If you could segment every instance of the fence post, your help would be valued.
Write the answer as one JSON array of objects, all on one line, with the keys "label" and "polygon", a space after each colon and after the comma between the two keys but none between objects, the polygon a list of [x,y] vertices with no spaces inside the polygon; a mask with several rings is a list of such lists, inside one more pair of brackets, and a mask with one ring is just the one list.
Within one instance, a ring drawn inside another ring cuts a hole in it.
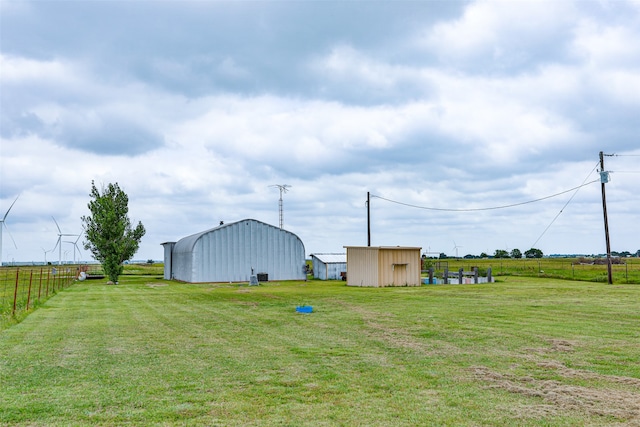
[{"label": "fence post", "polygon": [[488,283],[492,283],[492,271],[491,267],[488,267],[487,272],[487,281]]},{"label": "fence post", "polygon": [[30,297],[32,285],[32,280],[33,272],[31,269],[30,274],[30,276],[28,292],[26,307],[26,311],[30,310],[29,309]]},{"label": "fence post", "polygon": [[41,267],[40,271],[39,282],[38,296],[38,300],[39,302],[41,297],[42,279],[42,274],[43,272]]},{"label": "fence post", "polygon": [[433,275],[434,277],[434,270],[433,268],[429,268],[428,272],[429,276],[429,284],[434,284]]},{"label": "fence post", "polygon": [[474,271],[474,284],[478,284],[479,272],[479,267],[473,267]]},{"label": "fence post", "polygon": [[443,275],[444,284],[448,284],[448,267],[445,267]]},{"label": "fence post", "polygon": [[47,273],[46,290],[46,297],[48,298],[49,287],[50,275],[50,270],[51,269],[47,268]]},{"label": "fence post", "polygon": [[16,269],[16,277],[14,294],[14,298],[12,315],[15,316],[16,309],[17,303],[18,286],[19,282],[19,269],[20,268]]}]

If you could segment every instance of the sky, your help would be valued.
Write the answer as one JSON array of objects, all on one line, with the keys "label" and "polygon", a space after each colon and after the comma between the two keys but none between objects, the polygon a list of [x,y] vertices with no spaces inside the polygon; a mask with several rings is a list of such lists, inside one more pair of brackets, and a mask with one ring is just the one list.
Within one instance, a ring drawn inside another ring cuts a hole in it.
[{"label": "sky", "polygon": [[249,217],[279,227],[279,190],[276,185],[290,185],[283,195],[283,227],[302,239],[307,254],[345,252],[344,246],[367,246],[367,193],[372,246],[419,246],[425,252],[452,256],[538,248],[545,254],[597,254],[606,253],[599,153],[604,153],[607,216],[612,250],[636,252],[640,247],[640,1],[286,1],[55,1],[0,0],[0,220],[15,201],[4,223],[2,261],[89,260],[92,254],[82,248],[83,237],[63,236],[63,252],[52,252],[59,234],[81,234],[81,216],[87,215],[92,181],[100,188],[114,182],[129,196],[129,218],[147,229],[134,260],[163,259],[162,243]]}]

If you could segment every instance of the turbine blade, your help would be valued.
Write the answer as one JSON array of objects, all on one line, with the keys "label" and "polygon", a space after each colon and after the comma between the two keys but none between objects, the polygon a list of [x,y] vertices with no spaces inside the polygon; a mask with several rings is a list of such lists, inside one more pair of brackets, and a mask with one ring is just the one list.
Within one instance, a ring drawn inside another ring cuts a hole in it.
[{"label": "turbine blade", "polygon": [[55,251],[55,250],[58,246],[59,243],[60,245],[60,237],[59,237],[56,242],[55,246],[51,249],[51,252]]},{"label": "turbine blade", "polygon": [[59,232],[60,235],[62,233],[60,228],[57,222],[53,216],[52,217],[52,218],[54,221]]},{"label": "turbine blade", "polygon": [[[2,224],[5,228],[9,235],[14,245],[15,249],[19,249],[17,247],[17,245],[8,227],[4,221],[3,220]],[[6,218],[6,215],[5,216]]]},{"label": "turbine blade", "polygon": [[19,194],[10,206],[6,213],[5,214],[2,220],[3,223],[5,220],[9,213],[9,212],[14,205],[18,199],[20,195],[21,194]]}]

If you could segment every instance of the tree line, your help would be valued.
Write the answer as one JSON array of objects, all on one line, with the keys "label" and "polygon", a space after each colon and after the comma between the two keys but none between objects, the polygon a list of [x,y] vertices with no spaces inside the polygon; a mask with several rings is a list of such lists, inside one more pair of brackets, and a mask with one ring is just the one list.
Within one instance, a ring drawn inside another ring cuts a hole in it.
[{"label": "tree line", "polygon": [[[542,250],[535,248],[530,248],[523,253],[520,249],[513,249],[509,251],[501,249],[496,249],[493,255],[489,255],[483,251],[479,256],[468,254],[461,258],[467,259],[482,258],[512,258],[516,259],[527,258],[541,258],[545,255]],[[449,256],[444,253],[440,253],[438,259],[447,259],[456,258],[458,257]]]},{"label": "tree line", "polygon": [[[509,251],[508,250],[498,249],[491,255],[483,252],[479,255],[468,254],[462,257],[450,256],[445,253],[440,253],[437,258],[442,259],[457,259],[455,258],[472,259],[494,258],[503,259],[520,259],[525,258],[529,259],[536,258],[541,258],[545,255],[542,250],[535,248],[531,248],[523,253],[521,250],[516,248]],[[617,258],[640,257],[640,249],[634,253],[627,251],[618,252],[613,250],[610,255]],[[422,256],[426,258],[426,254]]]}]

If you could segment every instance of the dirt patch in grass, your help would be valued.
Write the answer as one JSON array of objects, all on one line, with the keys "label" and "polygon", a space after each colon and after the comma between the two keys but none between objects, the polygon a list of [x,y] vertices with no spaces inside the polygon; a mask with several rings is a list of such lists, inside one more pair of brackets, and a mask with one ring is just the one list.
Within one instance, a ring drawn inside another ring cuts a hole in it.
[{"label": "dirt patch in grass", "polygon": [[[557,361],[543,361],[536,364],[543,368],[556,370],[561,376],[568,378],[575,378],[589,380],[602,380],[613,383],[638,387],[640,388],[640,379],[631,377],[616,376],[610,375],[604,375],[588,371],[574,369],[567,367],[563,364]],[[638,402],[640,408],[640,396]]]},{"label": "dirt patch in grass", "polygon": [[546,354],[554,352],[563,352],[565,353],[574,351],[575,343],[570,341],[559,339],[548,339],[549,347],[529,348],[525,349],[529,352],[539,354]]},{"label": "dirt patch in grass", "polygon": [[[623,390],[613,387],[602,388],[588,387],[567,384],[554,380],[542,380],[526,376],[518,377],[514,375],[500,373],[483,366],[470,368],[476,380],[488,383],[490,388],[500,389],[513,393],[545,400],[543,405],[524,406],[512,409],[517,412],[522,411],[529,416],[536,415],[540,417],[560,414],[566,411],[573,411],[583,413],[589,416],[610,417],[625,425],[634,426],[640,426],[640,392]],[[615,377],[571,369],[557,362],[551,363],[544,362],[537,365],[557,371],[560,375],[572,378],[590,379],[634,386],[638,385],[638,380],[634,378]]]}]

